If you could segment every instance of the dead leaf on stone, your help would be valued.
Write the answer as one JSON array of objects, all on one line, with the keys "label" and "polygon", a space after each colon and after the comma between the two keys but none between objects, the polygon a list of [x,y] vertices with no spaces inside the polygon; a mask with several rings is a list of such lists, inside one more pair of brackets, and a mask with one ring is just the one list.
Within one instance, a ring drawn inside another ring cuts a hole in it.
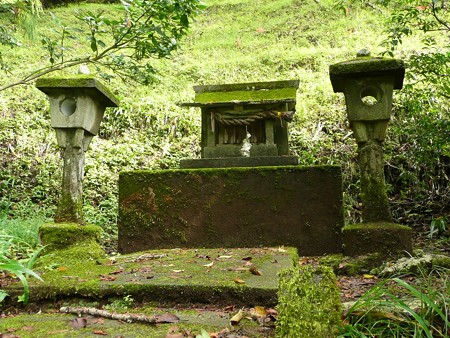
[{"label": "dead leaf on stone", "polygon": [[92,332],[97,335],[107,335],[109,334],[105,331],[100,329],[95,329],[97,330],[93,330]]},{"label": "dead leaf on stone", "polygon": [[249,313],[252,318],[252,319],[256,319],[263,318],[266,316],[266,311],[264,307],[260,306],[255,306],[255,307],[250,309]]},{"label": "dead leaf on stone", "polygon": [[25,326],[24,326],[20,329],[26,331],[31,331],[35,329],[35,327],[31,325],[27,325]]},{"label": "dead leaf on stone", "polygon": [[87,323],[87,322],[86,318],[82,317],[76,317],[76,318],[70,321],[69,323],[72,328],[76,330],[79,329],[86,327]]},{"label": "dead leaf on stone", "polygon": [[105,281],[112,281],[116,280],[116,277],[107,275],[98,275],[100,276],[100,280]]},{"label": "dead leaf on stone", "polygon": [[186,336],[182,333],[169,333],[164,337],[167,338],[183,338]]},{"label": "dead leaf on stone", "polygon": [[166,314],[156,315],[155,318],[155,323],[175,323],[179,322],[180,319],[177,316],[170,313],[164,313]]},{"label": "dead leaf on stone", "polygon": [[257,275],[259,276],[263,274],[255,267],[253,266],[252,267],[251,266],[249,270],[253,275]]},{"label": "dead leaf on stone", "polygon": [[91,322],[91,324],[104,324],[104,318],[98,317],[100,318],[93,318]]},{"label": "dead leaf on stone", "polygon": [[18,336],[13,333],[4,333],[6,334],[2,334],[0,337],[5,338],[20,338],[20,336]]},{"label": "dead leaf on stone", "polygon": [[68,332],[71,330],[59,330],[55,331],[47,332],[48,335],[59,334]]},{"label": "dead leaf on stone", "polygon": [[276,309],[270,308],[268,309],[266,309],[266,314],[270,316],[276,316],[278,315],[278,311]]},{"label": "dead leaf on stone", "polygon": [[239,324],[239,323],[244,317],[245,313],[241,308],[230,320],[230,324],[234,326],[235,325]]},{"label": "dead leaf on stone", "polygon": [[240,284],[245,284],[245,281],[241,279],[237,278],[235,278],[234,281],[235,283]]}]

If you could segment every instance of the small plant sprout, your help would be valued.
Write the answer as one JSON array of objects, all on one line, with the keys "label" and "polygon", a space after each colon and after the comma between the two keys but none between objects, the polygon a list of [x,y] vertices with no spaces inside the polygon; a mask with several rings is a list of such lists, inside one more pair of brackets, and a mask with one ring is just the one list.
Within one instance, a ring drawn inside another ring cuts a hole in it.
[{"label": "small plant sprout", "polygon": [[447,221],[446,217],[440,216],[441,217],[434,218],[431,223],[430,225],[430,229],[428,235],[429,238],[431,238],[435,235],[439,235],[446,231],[447,227]]}]

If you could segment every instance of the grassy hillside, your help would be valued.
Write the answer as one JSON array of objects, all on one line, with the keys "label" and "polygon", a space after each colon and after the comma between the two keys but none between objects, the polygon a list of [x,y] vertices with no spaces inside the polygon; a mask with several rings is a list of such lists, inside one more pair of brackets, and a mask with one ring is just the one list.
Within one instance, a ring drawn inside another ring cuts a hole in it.
[{"label": "grassy hillside", "polygon": [[[356,145],[347,128],[343,96],[333,93],[328,75],[328,65],[353,57],[361,48],[369,48],[374,55],[381,51],[383,13],[371,8],[354,8],[346,15],[332,7],[333,0],[206,0],[207,9],[197,17],[180,49],[171,59],[155,60],[154,65],[159,71],[153,85],[132,87],[113,78],[108,84],[121,101],[120,108],[107,110],[99,137],[94,138],[86,155],[84,215],[89,222],[101,225],[114,234],[117,211],[117,180],[119,171],[132,169],[177,168],[180,158],[199,157],[200,115],[198,110],[178,107],[177,103],[194,99],[192,85],[260,81],[300,79],[300,88],[297,95],[297,113],[290,130],[291,152],[299,157],[302,164],[338,163],[345,167],[347,213],[353,219],[358,219],[359,213],[356,187],[358,178],[354,163]],[[22,86],[0,92],[0,214],[4,217],[34,217],[38,214],[52,217],[57,199],[62,165],[54,133],[50,125],[47,98],[32,86]],[[22,47],[11,49],[0,46],[4,59],[11,60],[11,73],[0,79],[0,86],[10,82],[21,75],[43,65],[47,58],[38,40],[25,40]],[[76,24],[71,15],[76,10],[104,11],[112,17],[121,15],[121,5],[81,4],[56,9],[52,12],[69,26]],[[56,26],[47,12],[39,19],[38,34],[52,34],[51,28]],[[83,46],[71,45],[77,53],[83,54]],[[4,15],[0,20],[8,20]]]}]

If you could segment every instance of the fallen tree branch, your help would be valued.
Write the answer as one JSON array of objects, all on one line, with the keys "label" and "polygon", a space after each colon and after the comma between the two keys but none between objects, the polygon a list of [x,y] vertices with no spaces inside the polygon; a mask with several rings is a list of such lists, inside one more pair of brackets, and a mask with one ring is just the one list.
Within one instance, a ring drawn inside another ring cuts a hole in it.
[{"label": "fallen tree branch", "polygon": [[156,325],[154,324],[169,323],[177,323],[180,319],[176,316],[169,313],[158,315],[153,315],[149,316],[142,314],[133,314],[127,313],[123,314],[119,313],[112,313],[108,311],[95,308],[85,307],[61,307],[59,312],[78,314],[76,315],[86,314],[103,317],[109,319],[124,321],[129,323],[134,322],[141,322]]}]

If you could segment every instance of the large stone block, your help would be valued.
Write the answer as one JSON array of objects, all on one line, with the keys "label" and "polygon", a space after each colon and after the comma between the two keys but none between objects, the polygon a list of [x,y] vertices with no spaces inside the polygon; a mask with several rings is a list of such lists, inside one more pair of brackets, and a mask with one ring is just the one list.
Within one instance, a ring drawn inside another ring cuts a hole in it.
[{"label": "large stone block", "polygon": [[182,247],[246,247],[287,245],[297,247],[301,255],[316,255],[341,252],[341,229],[343,225],[342,194],[342,180],[340,167],[332,166],[309,167],[291,166],[278,167],[196,169],[184,170],[144,171],[122,172],[119,181],[119,250],[122,254],[150,249]]}]

